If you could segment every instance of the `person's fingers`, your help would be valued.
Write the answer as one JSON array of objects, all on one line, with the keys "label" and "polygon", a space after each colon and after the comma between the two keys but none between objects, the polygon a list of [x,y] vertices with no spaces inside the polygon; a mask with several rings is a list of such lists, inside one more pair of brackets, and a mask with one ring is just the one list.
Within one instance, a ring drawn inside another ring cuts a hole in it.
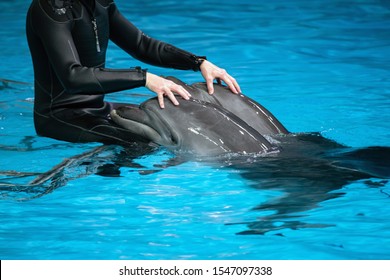
[{"label": "person's fingers", "polygon": [[164,97],[162,93],[158,94],[157,95],[157,96],[160,108],[163,109],[165,108],[164,103]]},{"label": "person's fingers", "polygon": [[240,93],[239,92],[239,88],[237,84],[237,83],[234,78],[227,74],[226,73],[226,78],[224,79],[223,80],[231,91],[236,94]]},{"label": "person's fingers", "polygon": [[238,84],[236,80],[230,75],[228,75],[231,82],[231,87],[230,87],[233,92],[238,94],[239,92],[240,94],[240,89]]},{"label": "person's fingers", "polygon": [[206,78],[206,82],[209,95],[210,94],[214,94],[214,83],[212,78],[208,78],[207,80]]},{"label": "person's fingers", "polygon": [[170,99],[173,104],[177,106],[178,104],[179,106],[179,103],[176,98],[174,94],[173,93],[170,88],[166,88],[165,91],[165,95]]},{"label": "person's fingers", "polygon": [[238,93],[242,93],[241,89],[237,81],[235,81],[237,80],[233,78],[233,83],[235,88],[237,89]]},{"label": "person's fingers", "polygon": [[186,89],[179,85],[175,84],[174,83],[174,88],[172,90],[176,93],[178,94],[183,98],[187,100],[191,97],[191,95]]}]

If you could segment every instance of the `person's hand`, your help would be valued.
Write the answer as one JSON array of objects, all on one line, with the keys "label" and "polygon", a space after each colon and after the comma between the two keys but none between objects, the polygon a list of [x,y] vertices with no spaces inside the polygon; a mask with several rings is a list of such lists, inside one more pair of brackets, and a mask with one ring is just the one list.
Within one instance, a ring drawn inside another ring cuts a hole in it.
[{"label": "person's hand", "polygon": [[241,93],[241,90],[239,85],[236,80],[225,71],[225,70],[218,67],[212,63],[206,60],[201,63],[200,69],[202,74],[202,75],[206,81],[207,86],[209,94],[213,94],[214,92],[214,87],[213,83],[216,78],[219,84],[220,82],[221,84],[221,80],[225,82],[228,87],[232,92],[236,94]]},{"label": "person's hand", "polygon": [[146,87],[157,94],[159,104],[162,109],[164,108],[164,96],[168,97],[174,105],[180,105],[176,98],[174,94],[175,93],[179,94],[182,97],[187,100],[191,97],[190,93],[181,86],[169,80],[163,78],[151,73],[147,72],[146,77]]}]

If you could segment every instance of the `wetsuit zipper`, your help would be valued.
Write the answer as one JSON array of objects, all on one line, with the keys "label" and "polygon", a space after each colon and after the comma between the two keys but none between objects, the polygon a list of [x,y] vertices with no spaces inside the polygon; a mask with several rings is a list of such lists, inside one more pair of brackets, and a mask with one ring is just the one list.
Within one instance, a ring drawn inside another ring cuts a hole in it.
[{"label": "wetsuit zipper", "polygon": [[97,24],[96,19],[95,17],[92,17],[92,22],[95,35],[96,43],[96,48],[98,53],[100,53],[101,52],[99,40],[98,33],[98,28]]},{"label": "wetsuit zipper", "polygon": [[92,9],[85,1],[81,0],[80,0],[84,5],[84,6],[90,15],[91,17],[91,22],[93,26],[94,36],[95,34],[96,48],[96,49],[99,54],[101,51],[99,39],[98,32],[98,27],[96,18]]}]

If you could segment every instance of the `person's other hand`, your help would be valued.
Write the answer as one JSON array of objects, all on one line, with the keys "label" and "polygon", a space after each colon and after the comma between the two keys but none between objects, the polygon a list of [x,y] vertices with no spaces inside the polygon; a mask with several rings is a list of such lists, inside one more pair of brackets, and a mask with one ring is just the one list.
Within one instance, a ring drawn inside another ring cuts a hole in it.
[{"label": "person's other hand", "polygon": [[220,82],[221,84],[221,80],[226,83],[226,84],[231,91],[236,94],[241,93],[241,90],[239,85],[235,79],[231,76],[223,69],[218,67],[212,63],[206,60],[201,63],[200,69],[202,74],[202,75],[206,81],[207,86],[209,94],[213,94],[214,92],[214,87],[213,83],[216,78],[219,84]]},{"label": "person's other hand", "polygon": [[178,94],[183,98],[187,100],[191,97],[190,93],[181,86],[169,80],[163,78],[151,73],[147,72],[146,77],[146,87],[157,94],[159,104],[162,109],[164,108],[164,96],[168,97],[174,105],[180,105],[176,98],[174,93]]}]

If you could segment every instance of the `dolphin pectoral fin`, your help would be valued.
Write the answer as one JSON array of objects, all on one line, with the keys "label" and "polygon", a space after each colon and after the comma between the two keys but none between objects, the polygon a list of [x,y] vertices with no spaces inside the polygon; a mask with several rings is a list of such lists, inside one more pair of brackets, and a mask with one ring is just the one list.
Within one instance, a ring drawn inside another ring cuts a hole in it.
[{"label": "dolphin pectoral fin", "polygon": [[133,133],[139,135],[156,143],[161,143],[161,137],[159,133],[147,124],[147,115],[143,111],[138,108],[124,107],[120,107],[111,111],[110,115],[113,121],[120,126]]}]

